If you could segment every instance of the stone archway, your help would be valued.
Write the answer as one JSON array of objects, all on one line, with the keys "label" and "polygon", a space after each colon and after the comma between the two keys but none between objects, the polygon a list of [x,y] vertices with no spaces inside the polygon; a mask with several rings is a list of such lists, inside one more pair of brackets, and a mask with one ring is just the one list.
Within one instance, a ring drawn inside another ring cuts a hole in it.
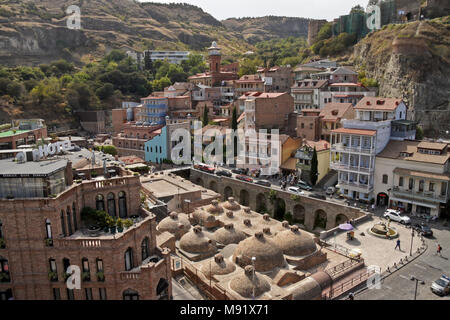
[{"label": "stone archway", "polygon": [[327,214],[324,210],[320,209],[317,209],[314,215],[315,217],[314,225],[313,229],[320,228],[325,230],[327,225]]},{"label": "stone archway", "polygon": [[280,198],[278,198],[275,200],[274,209],[274,217],[276,220],[283,221],[286,211],[286,204],[284,200]]},{"label": "stone archway", "polygon": [[293,209],[293,214],[294,222],[297,223],[304,224],[305,222],[305,208],[300,204],[296,204]]},{"label": "stone archway", "polygon": [[343,214],[338,214],[336,217],[335,222],[336,226],[340,226],[338,225],[343,224],[349,221],[349,220],[347,216]]},{"label": "stone archway", "polygon": [[229,197],[233,197],[233,190],[230,186],[226,186],[224,189],[224,201],[227,201]]},{"label": "stone archway", "polygon": [[249,206],[250,201],[250,197],[249,193],[246,189],[242,189],[240,192],[239,199],[239,203],[244,206]]},{"label": "stone archway", "polygon": [[212,180],[209,185],[209,189],[215,192],[218,192],[218,186],[216,181]]},{"label": "stone archway", "polygon": [[197,178],[195,184],[199,185],[200,186],[204,187],[204,183],[202,178],[198,177],[200,178]]},{"label": "stone archway", "polygon": [[258,213],[263,213],[261,214],[268,213],[266,196],[262,193],[259,193],[256,197],[256,208]]}]

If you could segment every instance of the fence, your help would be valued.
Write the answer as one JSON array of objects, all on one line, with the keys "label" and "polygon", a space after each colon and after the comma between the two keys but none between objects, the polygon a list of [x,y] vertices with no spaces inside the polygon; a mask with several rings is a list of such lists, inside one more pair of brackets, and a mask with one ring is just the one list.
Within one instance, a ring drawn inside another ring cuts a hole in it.
[{"label": "fence", "polygon": [[361,273],[357,276],[354,277],[349,280],[340,282],[341,283],[333,284],[328,291],[327,289],[322,295],[322,299],[329,300],[334,299],[342,295],[353,288],[368,280],[370,276],[376,272],[375,270],[370,270]]},{"label": "fence", "polygon": [[331,278],[336,278],[341,275],[345,273],[347,271],[358,265],[364,265],[364,261],[363,259],[357,260],[353,259],[349,259],[340,264],[333,267],[325,270],[325,272],[329,274]]}]

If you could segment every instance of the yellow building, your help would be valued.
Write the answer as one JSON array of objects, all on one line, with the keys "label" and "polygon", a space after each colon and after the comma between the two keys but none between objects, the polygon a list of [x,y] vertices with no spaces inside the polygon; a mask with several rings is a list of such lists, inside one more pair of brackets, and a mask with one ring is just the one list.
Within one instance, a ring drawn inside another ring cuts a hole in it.
[{"label": "yellow building", "polygon": [[316,141],[304,140],[303,144],[297,151],[294,157],[296,162],[296,167],[303,181],[310,182],[311,161],[313,156],[313,151],[315,147],[316,149],[318,161],[318,179],[316,183],[318,183],[329,173],[330,169],[330,143],[324,140]]}]

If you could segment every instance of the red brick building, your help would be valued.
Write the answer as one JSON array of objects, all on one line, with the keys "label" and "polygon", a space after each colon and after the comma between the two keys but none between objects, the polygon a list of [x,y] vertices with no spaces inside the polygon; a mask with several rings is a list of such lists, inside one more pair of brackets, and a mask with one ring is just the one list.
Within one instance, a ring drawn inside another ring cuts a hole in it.
[{"label": "red brick building", "polygon": [[[27,184],[15,198],[0,196],[0,260],[1,266],[0,299],[33,300],[91,300],[164,299],[171,296],[171,274],[169,250],[160,248],[156,245],[156,216],[141,206],[140,197],[141,184],[139,178],[117,167],[118,177],[72,183],[72,165],[66,159],[48,161],[34,162],[22,164],[8,162],[7,168],[0,160],[0,186],[12,185],[11,179],[34,179],[34,184]],[[133,226],[114,234],[95,228],[90,228],[81,214],[82,210],[87,207],[107,211],[110,216],[126,219],[133,217]],[[40,180],[56,181],[62,190],[50,196],[41,197],[23,196],[27,193],[33,193]],[[67,269],[71,265],[81,268],[81,289],[68,290],[65,280]],[[47,164],[43,172],[41,164]]]}]

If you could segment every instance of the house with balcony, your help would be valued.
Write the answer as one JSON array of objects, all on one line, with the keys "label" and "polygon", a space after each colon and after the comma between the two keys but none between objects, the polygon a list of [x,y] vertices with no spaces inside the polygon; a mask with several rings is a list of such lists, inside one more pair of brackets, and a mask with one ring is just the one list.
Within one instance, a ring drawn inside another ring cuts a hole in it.
[{"label": "house with balcony", "polygon": [[306,109],[320,109],[320,92],[327,89],[328,84],[328,80],[316,80],[306,79],[308,80],[297,81],[291,89],[291,94],[294,99],[294,110],[298,113]]},{"label": "house with balcony", "polygon": [[[28,300],[126,300],[169,299],[171,295],[171,275],[170,250],[157,246],[156,215],[147,207],[142,206],[140,195],[141,185],[139,177],[115,164],[102,164],[99,158],[85,159],[85,151],[77,152],[67,152],[63,155],[41,160],[21,163],[8,160],[0,160],[0,258],[1,264],[0,297],[5,299]],[[70,275],[69,265],[80,268],[81,290],[68,289],[66,281]],[[98,218],[106,216],[113,222],[100,226]],[[117,222],[118,218],[128,221],[125,227]],[[87,159],[87,171],[75,168],[84,167]],[[74,181],[74,176],[85,177]]]},{"label": "house with balcony", "polygon": [[342,127],[342,120],[351,119],[355,118],[356,113],[351,103],[327,103],[324,107],[320,112],[319,119],[320,117],[320,138],[327,141],[331,142],[331,134],[332,130],[338,129]]},{"label": "house with balcony", "polygon": [[325,71],[310,75],[313,80],[328,80],[330,84],[337,83],[356,83],[358,80],[358,73],[349,68],[345,67],[332,67],[334,68],[329,68]]},{"label": "house with balcony", "polygon": [[149,96],[145,98],[141,99],[143,106],[142,110],[138,117],[140,121],[144,123],[148,123],[151,125],[164,125],[168,111],[169,105],[168,98],[162,97]]},{"label": "house with balcony", "polygon": [[410,213],[417,214],[424,214],[432,216],[440,216],[447,213],[450,196],[450,146],[446,143],[417,141],[403,140],[405,141],[391,140],[386,148],[376,157],[375,178],[375,190],[377,205],[384,205]]},{"label": "house with balcony", "polygon": [[330,169],[330,146],[329,142],[323,140],[317,141],[304,140],[302,145],[296,152],[294,157],[297,161],[296,166],[298,172],[302,180],[310,183],[311,161],[312,161],[314,148],[316,149],[318,162],[318,175],[317,184],[329,173]]},{"label": "house with balcony", "polygon": [[376,92],[370,90],[363,85],[359,83],[344,82],[342,83],[332,83],[328,86],[326,90],[321,91],[320,94],[319,105],[321,110],[327,103],[350,103],[354,106],[364,97],[376,97]]},{"label": "house with balcony", "polygon": [[370,97],[365,97],[355,106],[356,116],[355,120],[342,120],[343,127],[331,131],[331,141],[333,141],[330,156],[330,167],[338,172],[338,186],[343,196],[352,199],[358,199],[364,201],[371,201],[374,199],[375,169],[375,157],[385,149],[391,139],[391,125],[393,121],[406,120],[407,107],[401,99]]}]

